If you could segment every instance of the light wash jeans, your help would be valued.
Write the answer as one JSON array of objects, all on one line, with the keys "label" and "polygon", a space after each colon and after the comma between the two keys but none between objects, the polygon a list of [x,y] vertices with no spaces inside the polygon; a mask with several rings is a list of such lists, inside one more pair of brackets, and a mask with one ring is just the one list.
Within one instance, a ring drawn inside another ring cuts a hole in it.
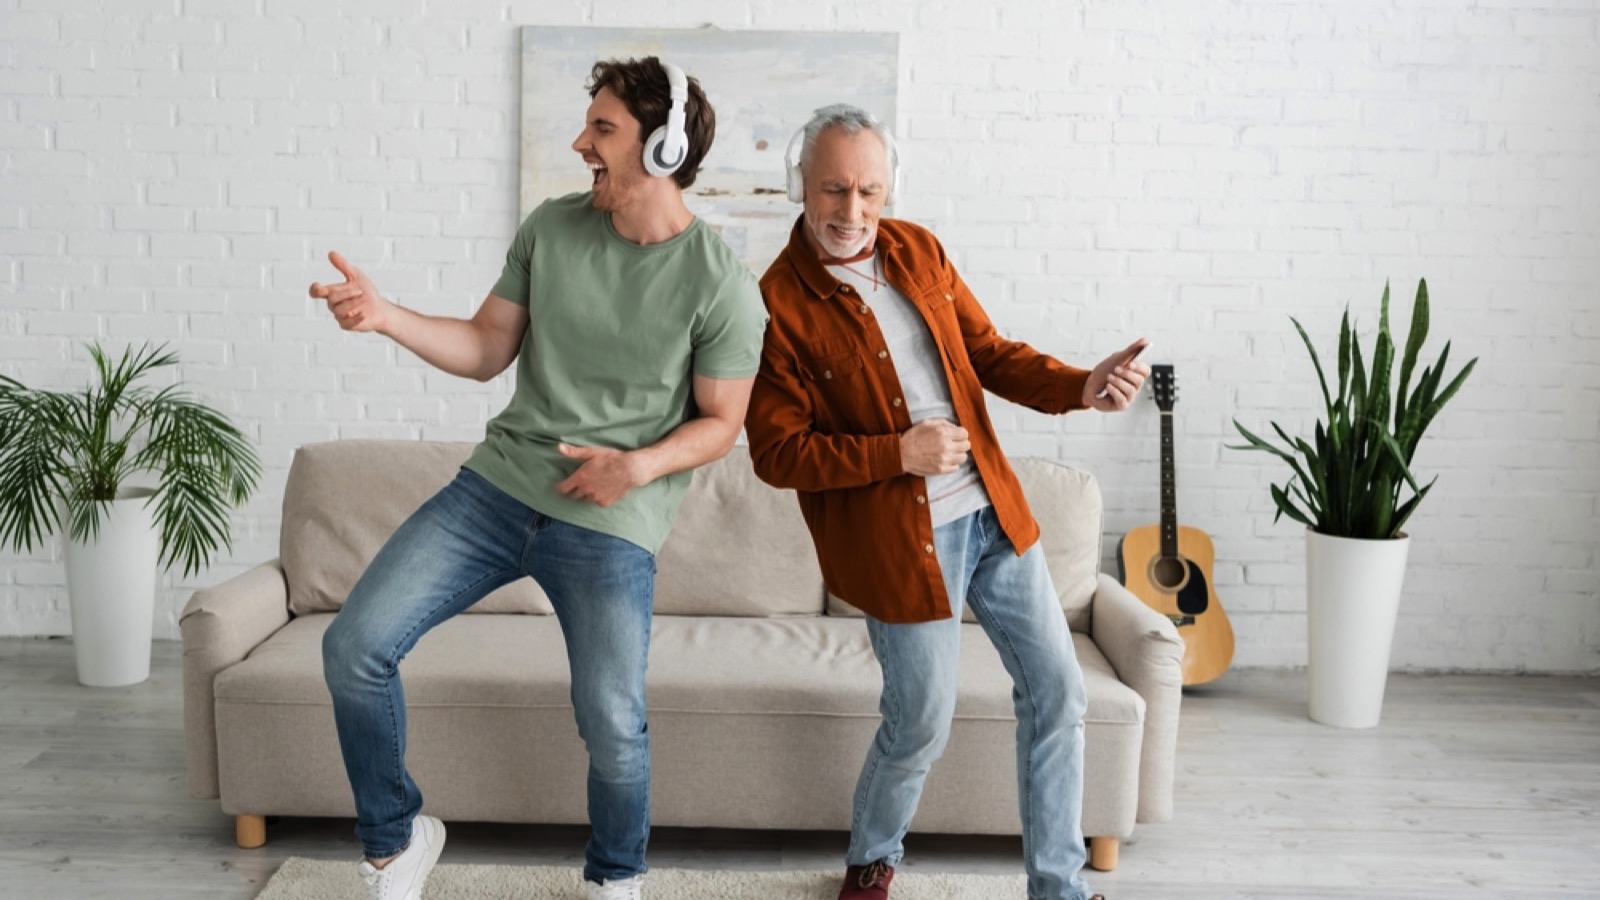
[{"label": "light wash jeans", "polygon": [[369,858],[387,857],[405,848],[423,797],[405,767],[406,709],[398,665],[427,630],[459,613],[496,588],[526,575],[534,578],[549,595],[562,628],[569,658],[577,726],[589,752],[588,809],[592,831],[583,876],[590,881],[620,880],[642,873],[649,828],[649,753],[645,699],[645,677],[656,567],[653,554],[625,540],[549,518],[511,498],[474,472],[463,468],[450,484],[429,500],[397,530],[366,570],[325,635],[323,647],[324,674],[333,699],[338,734],[357,809],[357,833]]},{"label": "light wash jeans", "polygon": [[1083,900],[1090,893],[1080,874],[1087,855],[1081,825],[1085,690],[1062,610],[1038,544],[1019,557],[999,526],[992,506],[935,528],[935,544],[954,616],[942,621],[893,625],[868,617],[867,630],[883,673],[882,722],[866,758],[856,789],[847,865],[864,865],[880,859],[897,866],[904,855],[903,841],[919,802],[927,773],[946,746],[956,702],[963,601],[970,605],[1013,680],[1017,733],[1017,771],[1025,867],[1031,900]]}]

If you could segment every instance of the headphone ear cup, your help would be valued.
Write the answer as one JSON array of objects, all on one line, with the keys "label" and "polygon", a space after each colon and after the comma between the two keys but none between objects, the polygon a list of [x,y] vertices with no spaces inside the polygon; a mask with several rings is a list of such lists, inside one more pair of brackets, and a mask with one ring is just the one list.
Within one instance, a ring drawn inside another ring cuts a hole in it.
[{"label": "headphone ear cup", "polygon": [[788,166],[786,171],[787,183],[787,196],[790,201],[796,203],[802,203],[804,198],[804,188],[803,179],[798,163]]},{"label": "headphone ear cup", "polygon": [[658,177],[666,177],[675,173],[681,166],[687,154],[686,149],[679,152],[674,159],[663,159],[664,148],[668,138],[668,128],[664,125],[655,130],[644,143],[643,156],[643,166],[650,175]]}]

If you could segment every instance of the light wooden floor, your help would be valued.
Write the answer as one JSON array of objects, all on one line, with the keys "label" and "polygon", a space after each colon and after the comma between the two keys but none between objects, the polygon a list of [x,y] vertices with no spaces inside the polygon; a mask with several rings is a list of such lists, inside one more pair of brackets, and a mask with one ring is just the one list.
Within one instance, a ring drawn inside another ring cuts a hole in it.
[{"label": "light wooden floor", "polygon": [[[1377,898],[1600,898],[1600,679],[1481,676],[1393,676],[1382,727],[1351,733],[1317,725],[1305,719],[1303,672],[1233,671],[1212,687],[1184,698],[1176,820],[1143,828],[1114,873],[1092,875],[1092,884],[1115,900]],[[0,639],[0,897],[33,900],[100,898],[251,898],[288,855],[356,860],[358,853],[348,820],[283,820],[270,828],[267,847],[245,852],[234,847],[232,823],[212,802],[191,800],[184,788],[178,646],[157,644],[152,681],[129,689],[83,689],[75,683],[71,645],[64,640]],[[845,838],[839,833],[656,830],[650,852],[655,867],[836,868]],[[451,823],[445,862],[581,865],[582,829]],[[921,871],[1019,872],[1020,843],[1013,839],[912,835],[906,865]]]}]

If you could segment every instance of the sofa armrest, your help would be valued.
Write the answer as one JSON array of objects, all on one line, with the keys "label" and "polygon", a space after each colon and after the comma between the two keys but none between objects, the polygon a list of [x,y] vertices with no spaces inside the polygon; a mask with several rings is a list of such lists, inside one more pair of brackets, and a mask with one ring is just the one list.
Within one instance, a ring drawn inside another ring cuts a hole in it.
[{"label": "sofa armrest", "polygon": [[1171,620],[1145,604],[1109,575],[1100,572],[1092,607],[1090,636],[1122,680],[1145,700],[1146,712],[1141,756],[1137,822],[1165,822],[1172,817],[1173,791],[1182,685],[1182,663],[1184,644]]},{"label": "sofa armrest", "polygon": [[238,662],[289,621],[287,585],[279,560],[274,559],[213,587],[195,591],[180,617],[187,771],[189,792],[196,798],[215,798],[219,796],[214,680],[220,671]]}]

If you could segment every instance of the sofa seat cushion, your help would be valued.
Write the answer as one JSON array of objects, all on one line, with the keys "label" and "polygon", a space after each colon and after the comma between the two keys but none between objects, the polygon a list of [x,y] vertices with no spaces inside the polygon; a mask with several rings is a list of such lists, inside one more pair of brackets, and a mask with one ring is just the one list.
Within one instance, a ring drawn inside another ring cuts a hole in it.
[{"label": "sofa seat cushion", "polygon": [[[659,616],[654,619],[648,685],[651,712],[876,716],[881,679],[862,621],[827,617],[766,619],[738,617]],[[401,666],[408,706],[570,708],[567,655],[558,620],[550,615],[477,615],[457,617],[428,632]],[[334,616],[321,614],[296,618],[243,661],[219,674],[214,690],[219,704],[331,704],[322,675],[321,637]],[[978,625],[963,625],[962,669],[956,718],[1012,718],[1011,682],[997,654]],[[1143,723],[1143,701],[1114,672],[1087,635],[1072,635],[1089,691],[1089,721],[1129,724]]]},{"label": "sofa seat cushion", "polygon": [[[781,711],[798,714],[866,716],[877,719],[881,676],[862,621],[836,618],[755,621],[699,617],[657,621],[652,640],[649,684],[651,709],[739,714]],[[964,623],[956,718],[1013,719],[1012,684],[999,656],[979,626]],[[1113,670],[1086,635],[1073,635],[1088,688],[1091,720],[1130,723],[1143,722],[1143,701],[1116,678]]]}]

